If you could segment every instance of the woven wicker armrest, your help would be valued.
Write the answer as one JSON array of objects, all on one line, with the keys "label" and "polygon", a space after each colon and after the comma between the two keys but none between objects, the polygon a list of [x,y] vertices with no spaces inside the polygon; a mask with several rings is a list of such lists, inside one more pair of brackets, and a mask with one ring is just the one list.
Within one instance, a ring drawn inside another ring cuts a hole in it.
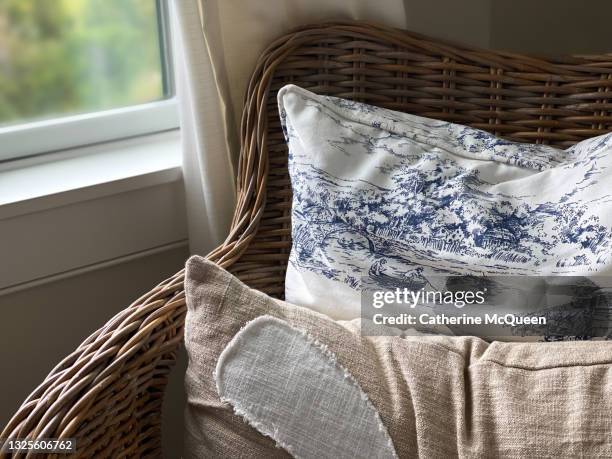
[{"label": "woven wicker armrest", "polygon": [[[71,354],[58,364],[24,402],[0,434],[0,439],[14,438],[27,439],[57,438],[62,439],[77,438],[77,457],[156,457],[161,455],[161,408],[169,373],[176,362],[176,353],[182,341],[186,310],[183,269],[155,287],[112,318],[100,329],[91,335]],[[208,258],[229,269],[239,251],[233,250],[246,241],[232,232],[225,244],[209,254]]]},{"label": "woven wicker armrest", "polygon": [[[182,341],[186,310],[183,269],[155,287],[112,318],[100,329],[91,335],[71,354],[58,364],[22,404],[0,435],[0,439],[77,438],[77,457],[157,457],[161,455],[161,414],[163,398],[169,374],[176,361],[176,353]],[[225,244],[207,256],[227,268],[233,259],[223,258]],[[23,457],[20,453],[12,457]]]},{"label": "woven wicker armrest", "polygon": [[161,449],[161,405],[168,374],[175,360],[175,354],[182,338],[184,318],[186,312],[182,271],[150,291],[114,317],[103,327],[87,338],[79,347],[52,370],[44,381],[25,401],[2,432],[0,438],[76,438],[79,457],[97,457],[102,451],[104,456],[115,457],[133,456],[144,457]]}]

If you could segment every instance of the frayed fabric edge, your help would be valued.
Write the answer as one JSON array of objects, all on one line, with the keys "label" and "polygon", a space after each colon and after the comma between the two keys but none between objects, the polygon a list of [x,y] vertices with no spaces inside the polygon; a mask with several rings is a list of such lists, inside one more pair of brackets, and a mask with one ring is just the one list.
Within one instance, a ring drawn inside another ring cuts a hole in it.
[{"label": "frayed fabric edge", "polygon": [[236,353],[241,344],[245,341],[245,334],[253,328],[266,323],[271,323],[289,328],[301,334],[311,346],[328,358],[334,366],[342,372],[344,376],[359,392],[369,411],[374,415],[379,431],[385,439],[394,459],[399,459],[392,439],[377,410],[372,403],[368,396],[348,369],[339,363],[336,356],[326,344],[322,343],[303,329],[294,327],[285,321],[269,315],[262,315],[245,324],[228,343],[219,356],[213,374],[217,390],[221,401],[232,406],[234,413],[244,419],[246,423],[264,435],[274,440],[277,446],[284,449],[295,457],[300,459],[291,446],[278,440],[278,430],[270,431],[263,424],[251,418],[244,407],[240,406],[240,402],[221,395],[224,391],[221,385],[220,370],[231,356]]}]

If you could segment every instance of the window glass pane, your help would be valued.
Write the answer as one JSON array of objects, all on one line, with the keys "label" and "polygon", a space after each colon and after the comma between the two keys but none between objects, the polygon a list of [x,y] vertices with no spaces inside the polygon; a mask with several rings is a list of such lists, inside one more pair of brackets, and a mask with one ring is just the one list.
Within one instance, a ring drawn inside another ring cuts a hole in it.
[{"label": "window glass pane", "polygon": [[126,106],[158,100],[165,97],[163,60],[161,52],[157,5],[156,0],[0,0],[0,125]]}]

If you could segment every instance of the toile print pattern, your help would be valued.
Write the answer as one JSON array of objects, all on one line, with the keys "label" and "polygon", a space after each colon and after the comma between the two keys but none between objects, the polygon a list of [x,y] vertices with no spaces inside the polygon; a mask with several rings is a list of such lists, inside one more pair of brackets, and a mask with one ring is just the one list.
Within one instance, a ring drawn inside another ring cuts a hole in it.
[{"label": "toile print pattern", "polygon": [[[458,275],[585,275],[610,272],[612,261],[612,135],[608,134],[584,141],[566,150],[544,145],[514,143],[466,126],[409,115],[337,98],[315,95],[294,85],[283,89],[279,98],[283,128],[289,145],[289,165],[293,191],[292,229],[293,245],[289,261],[293,269],[306,270],[355,289],[360,289],[363,277],[388,288],[398,283],[427,284],[427,273]],[[305,119],[312,119],[316,128],[304,127]]]}]

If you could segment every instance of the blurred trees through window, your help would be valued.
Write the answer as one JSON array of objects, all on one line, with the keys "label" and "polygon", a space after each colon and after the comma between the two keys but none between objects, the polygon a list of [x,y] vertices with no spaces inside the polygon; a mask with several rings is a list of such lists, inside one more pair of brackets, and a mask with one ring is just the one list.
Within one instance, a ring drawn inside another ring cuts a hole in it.
[{"label": "blurred trees through window", "polygon": [[127,106],[158,100],[165,98],[163,62],[160,43],[157,6],[155,0],[0,0],[0,125]]}]

